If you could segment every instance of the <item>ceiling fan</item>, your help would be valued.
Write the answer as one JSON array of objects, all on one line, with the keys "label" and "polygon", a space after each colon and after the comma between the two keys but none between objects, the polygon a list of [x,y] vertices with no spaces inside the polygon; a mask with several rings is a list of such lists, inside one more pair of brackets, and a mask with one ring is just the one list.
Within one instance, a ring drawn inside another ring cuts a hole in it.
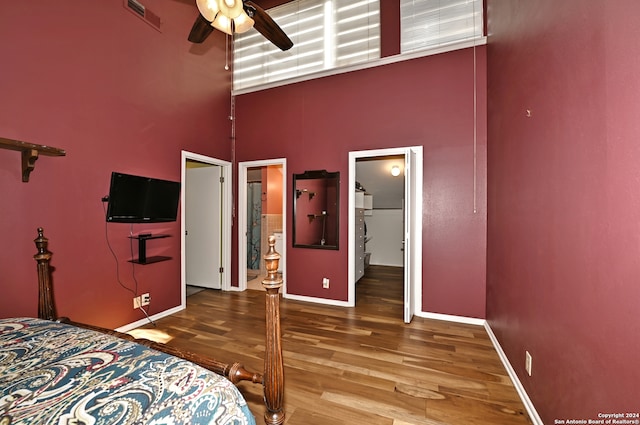
[{"label": "ceiling fan", "polygon": [[267,39],[283,51],[290,49],[294,44],[275,21],[260,7],[251,1],[241,0],[195,0],[200,12],[188,36],[188,40],[194,43],[202,43],[210,34],[216,28],[230,35],[244,32],[253,27]]}]

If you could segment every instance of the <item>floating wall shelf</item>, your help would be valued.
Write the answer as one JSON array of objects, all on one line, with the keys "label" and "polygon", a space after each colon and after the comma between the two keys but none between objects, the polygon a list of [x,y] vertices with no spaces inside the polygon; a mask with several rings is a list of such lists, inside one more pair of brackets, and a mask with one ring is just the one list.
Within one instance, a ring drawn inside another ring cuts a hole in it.
[{"label": "floating wall shelf", "polygon": [[34,170],[36,160],[38,159],[39,155],[54,156],[65,156],[66,152],[62,149],[41,145],[28,143],[0,137],[0,148],[11,150],[20,151],[22,156],[22,182],[28,182],[30,173]]}]

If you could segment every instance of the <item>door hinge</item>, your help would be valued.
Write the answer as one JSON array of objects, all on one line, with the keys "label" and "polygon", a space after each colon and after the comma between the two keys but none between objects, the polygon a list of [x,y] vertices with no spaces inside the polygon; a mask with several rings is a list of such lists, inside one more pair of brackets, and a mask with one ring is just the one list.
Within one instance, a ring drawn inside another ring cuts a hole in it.
[{"label": "door hinge", "polygon": [[220,274],[224,273],[224,268],[222,267],[219,268],[219,273],[222,273]]},{"label": "door hinge", "polygon": [[220,183],[224,183],[224,178],[222,175],[220,178]]}]

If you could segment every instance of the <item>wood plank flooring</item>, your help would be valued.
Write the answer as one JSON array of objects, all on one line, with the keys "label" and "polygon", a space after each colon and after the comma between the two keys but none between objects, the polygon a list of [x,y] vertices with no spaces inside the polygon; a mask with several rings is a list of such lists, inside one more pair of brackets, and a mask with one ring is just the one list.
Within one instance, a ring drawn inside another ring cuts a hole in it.
[{"label": "wood plank flooring", "polygon": [[[402,320],[403,297],[402,268],[371,266],[357,288],[357,308],[334,307],[283,299],[281,304],[286,386],[285,390],[286,424],[295,425],[357,424],[378,425],[484,425],[515,425],[532,423],[483,327],[419,318],[406,326]],[[225,361],[239,361],[252,370],[262,370],[262,352],[264,348],[264,292],[251,290],[240,293],[205,290],[189,296],[187,310],[157,321],[157,329],[172,335],[171,344]],[[256,417],[261,424],[264,411],[260,386],[242,382],[240,388]]]}]

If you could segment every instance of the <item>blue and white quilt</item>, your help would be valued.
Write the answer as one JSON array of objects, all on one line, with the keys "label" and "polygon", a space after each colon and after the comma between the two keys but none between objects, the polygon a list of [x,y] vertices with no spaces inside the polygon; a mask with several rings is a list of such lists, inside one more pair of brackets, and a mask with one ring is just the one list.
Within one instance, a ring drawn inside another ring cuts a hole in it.
[{"label": "blue and white quilt", "polygon": [[235,386],[225,378],[192,363],[116,337],[60,323],[30,318],[0,319],[0,424],[114,425],[118,424],[155,425],[212,424],[255,425],[255,421],[244,399]]}]

